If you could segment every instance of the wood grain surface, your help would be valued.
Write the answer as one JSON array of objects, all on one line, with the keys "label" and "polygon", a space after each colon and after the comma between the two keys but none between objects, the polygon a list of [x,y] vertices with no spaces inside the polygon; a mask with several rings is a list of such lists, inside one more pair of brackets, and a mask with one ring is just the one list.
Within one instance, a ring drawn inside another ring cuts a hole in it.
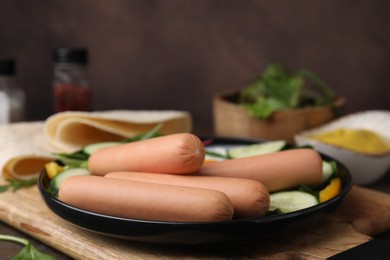
[{"label": "wood grain surface", "polygon": [[316,259],[323,259],[368,241],[374,235],[390,229],[390,195],[365,188],[355,186],[347,196],[340,206],[323,224],[304,232],[274,239],[261,240],[243,244],[237,244],[226,246],[178,247],[145,244],[103,236],[79,228],[67,222],[56,215],[46,206],[36,186],[26,189],[20,190],[15,193],[11,191],[0,194],[0,220],[33,237],[75,259],[204,259],[249,258],[262,258],[271,259],[281,257],[294,257]]}]

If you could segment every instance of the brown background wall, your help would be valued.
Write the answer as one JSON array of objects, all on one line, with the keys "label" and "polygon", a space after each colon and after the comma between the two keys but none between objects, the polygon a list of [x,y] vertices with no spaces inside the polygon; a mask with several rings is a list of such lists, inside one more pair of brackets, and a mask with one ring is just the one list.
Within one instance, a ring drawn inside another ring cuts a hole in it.
[{"label": "brown background wall", "polygon": [[390,67],[390,32],[389,28],[390,0],[357,0],[353,1],[327,0],[279,0],[273,1],[251,0],[89,0],[76,1],[60,0],[1,0],[0,5],[0,57],[15,57],[18,62],[18,82],[27,92],[28,120],[44,119],[52,113],[52,92],[51,88],[52,66],[52,49],[56,47],[67,47],[82,46],[87,47],[90,53],[89,77],[94,91],[93,108],[97,110],[112,109],[177,109],[190,111],[194,115],[195,132],[212,129],[212,115],[211,98],[217,91],[243,86],[252,80],[271,61],[280,61],[293,70],[304,67],[317,73],[340,94],[348,99],[346,113],[371,109],[390,109],[390,91],[388,78]]}]

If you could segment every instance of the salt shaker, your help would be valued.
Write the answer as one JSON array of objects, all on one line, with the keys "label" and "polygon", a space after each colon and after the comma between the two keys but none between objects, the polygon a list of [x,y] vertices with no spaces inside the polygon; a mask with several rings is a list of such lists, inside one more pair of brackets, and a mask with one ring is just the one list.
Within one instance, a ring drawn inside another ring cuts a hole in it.
[{"label": "salt shaker", "polygon": [[16,77],[15,60],[13,59],[2,59],[0,62],[0,123],[16,122],[24,120],[25,108],[25,96],[24,92],[16,83],[15,75]]},{"label": "salt shaker", "polygon": [[86,71],[88,59],[88,54],[86,49],[82,48],[59,48],[54,50],[54,76],[53,80],[54,90],[54,98],[55,112],[70,111],[87,111],[90,109],[91,95],[91,90],[86,75]]}]

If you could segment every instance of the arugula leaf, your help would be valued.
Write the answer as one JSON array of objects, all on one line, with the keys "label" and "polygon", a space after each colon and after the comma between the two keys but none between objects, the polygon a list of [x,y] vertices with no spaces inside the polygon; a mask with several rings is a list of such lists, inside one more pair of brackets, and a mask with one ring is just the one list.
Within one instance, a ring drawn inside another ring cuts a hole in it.
[{"label": "arugula leaf", "polygon": [[160,135],[158,131],[159,131],[163,125],[162,122],[154,127],[149,131],[143,134],[138,135],[130,138],[124,139],[123,142],[130,142],[142,140],[149,139],[153,137],[161,136]]},{"label": "arugula leaf", "polygon": [[[259,78],[249,85],[240,91],[238,103],[242,105],[248,112],[250,116],[257,118],[264,119],[268,118],[274,111],[291,108],[295,108],[307,106],[315,106],[328,104],[332,102],[335,96],[333,92],[317,75],[310,71],[302,69],[295,73],[291,73],[284,68],[281,64],[276,63],[269,64]],[[308,83],[314,83],[315,88]]]},{"label": "arugula leaf", "polygon": [[300,69],[297,73],[303,77],[312,81],[313,81],[321,92],[321,94],[316,97],[316,105],[322,105],[327,104],[333,101],[336,95],[335,94],[333,90],[322,80],[314,73],[310,71],[305,69]]},{"label": "arugula leaf", "polygon": [[246,103],[242,105],[244,106],[242,107],[246,108],[250,116],[256,117],[259,118],[266,118],[270,116],[274,111],[283,109],[288,107],[284,104],[284,103],[278,100],[273,98],[269,98],[267,99],[263,97],[258,97],[255,103],[251,104]]},{"label": "arugula leaf", "polygon": [[316,190],[304,184],[300,184],[298,188],[298,190],[309,193],[316,197],[318,201],[319,197],[319,192]]},{"label": "arugula leaf", "polygon": [[89,156],[89,155],[79,151],[79,152],[72,153],[68,154],[64,153],[55,154],[56,158],[64,165],[65,165],[69,167],[75,167],[73,168],[80,167],[86,167]]},{"label": "arugula leaf", "polygon": [[0,240],[3,240],[17,242],[22,244],[25,245],[24,247],[18,254],[11,258],[11,260],[55,260],[56,258],[54,257],[41,252],[37,249],[26,239],[20,238],[15,236],[3,235],[0,234]]},{"label": "arugula leaf", "polygon": [[37,178],[30,178],[32,179],[22,180],[15,180],[7,179],[5,180],[9,183],[8,184],[0,186],[0,193],[3,192],[7,191],[12,188],[12,191],[15,192],[20,189],[25,187],[29,187],[35,185],[37,182]]},{"label": "arugula leaf", "polygon": [[296,107],[298,103],[299,99],[299,93],[301,89],[303,84],[303,80],[301,76],[292,74],[288,72],[279,64],[271,64],[268,68],[263,74],[261,78],[266,88],[266,97],[278,100],[286,105],[286,107]]},{"label": "arugula leaf", "polygon": [[28,243],[18,254],[11,258],[11,260],[52,260],[56,259],[55,257],[48,255],[38,250],[30,243]]}]

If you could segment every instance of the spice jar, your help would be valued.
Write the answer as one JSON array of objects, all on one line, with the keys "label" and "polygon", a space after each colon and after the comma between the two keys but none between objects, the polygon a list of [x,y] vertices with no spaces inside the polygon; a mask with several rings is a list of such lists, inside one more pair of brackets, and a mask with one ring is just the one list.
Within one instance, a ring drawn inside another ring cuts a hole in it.
[{"label": "spice jar", "polygon": [[91,94],[90,86],[86,77],[86,73],[88,54],[86,49],[80,48],[59,48],[54,50],[54,77],[53,81],[55,98],[54,102],[55,108],[55,112],[67,111],[71,110],[76,111],[86,111],[90,110]]},{"label": "spice jar", "polygon": [[25,105],[25,96],[24,91],[16,85],[15,75],[16,77],[15,62],[13,59],[4,59],[0,61],[0,123],[24,121]]}]

